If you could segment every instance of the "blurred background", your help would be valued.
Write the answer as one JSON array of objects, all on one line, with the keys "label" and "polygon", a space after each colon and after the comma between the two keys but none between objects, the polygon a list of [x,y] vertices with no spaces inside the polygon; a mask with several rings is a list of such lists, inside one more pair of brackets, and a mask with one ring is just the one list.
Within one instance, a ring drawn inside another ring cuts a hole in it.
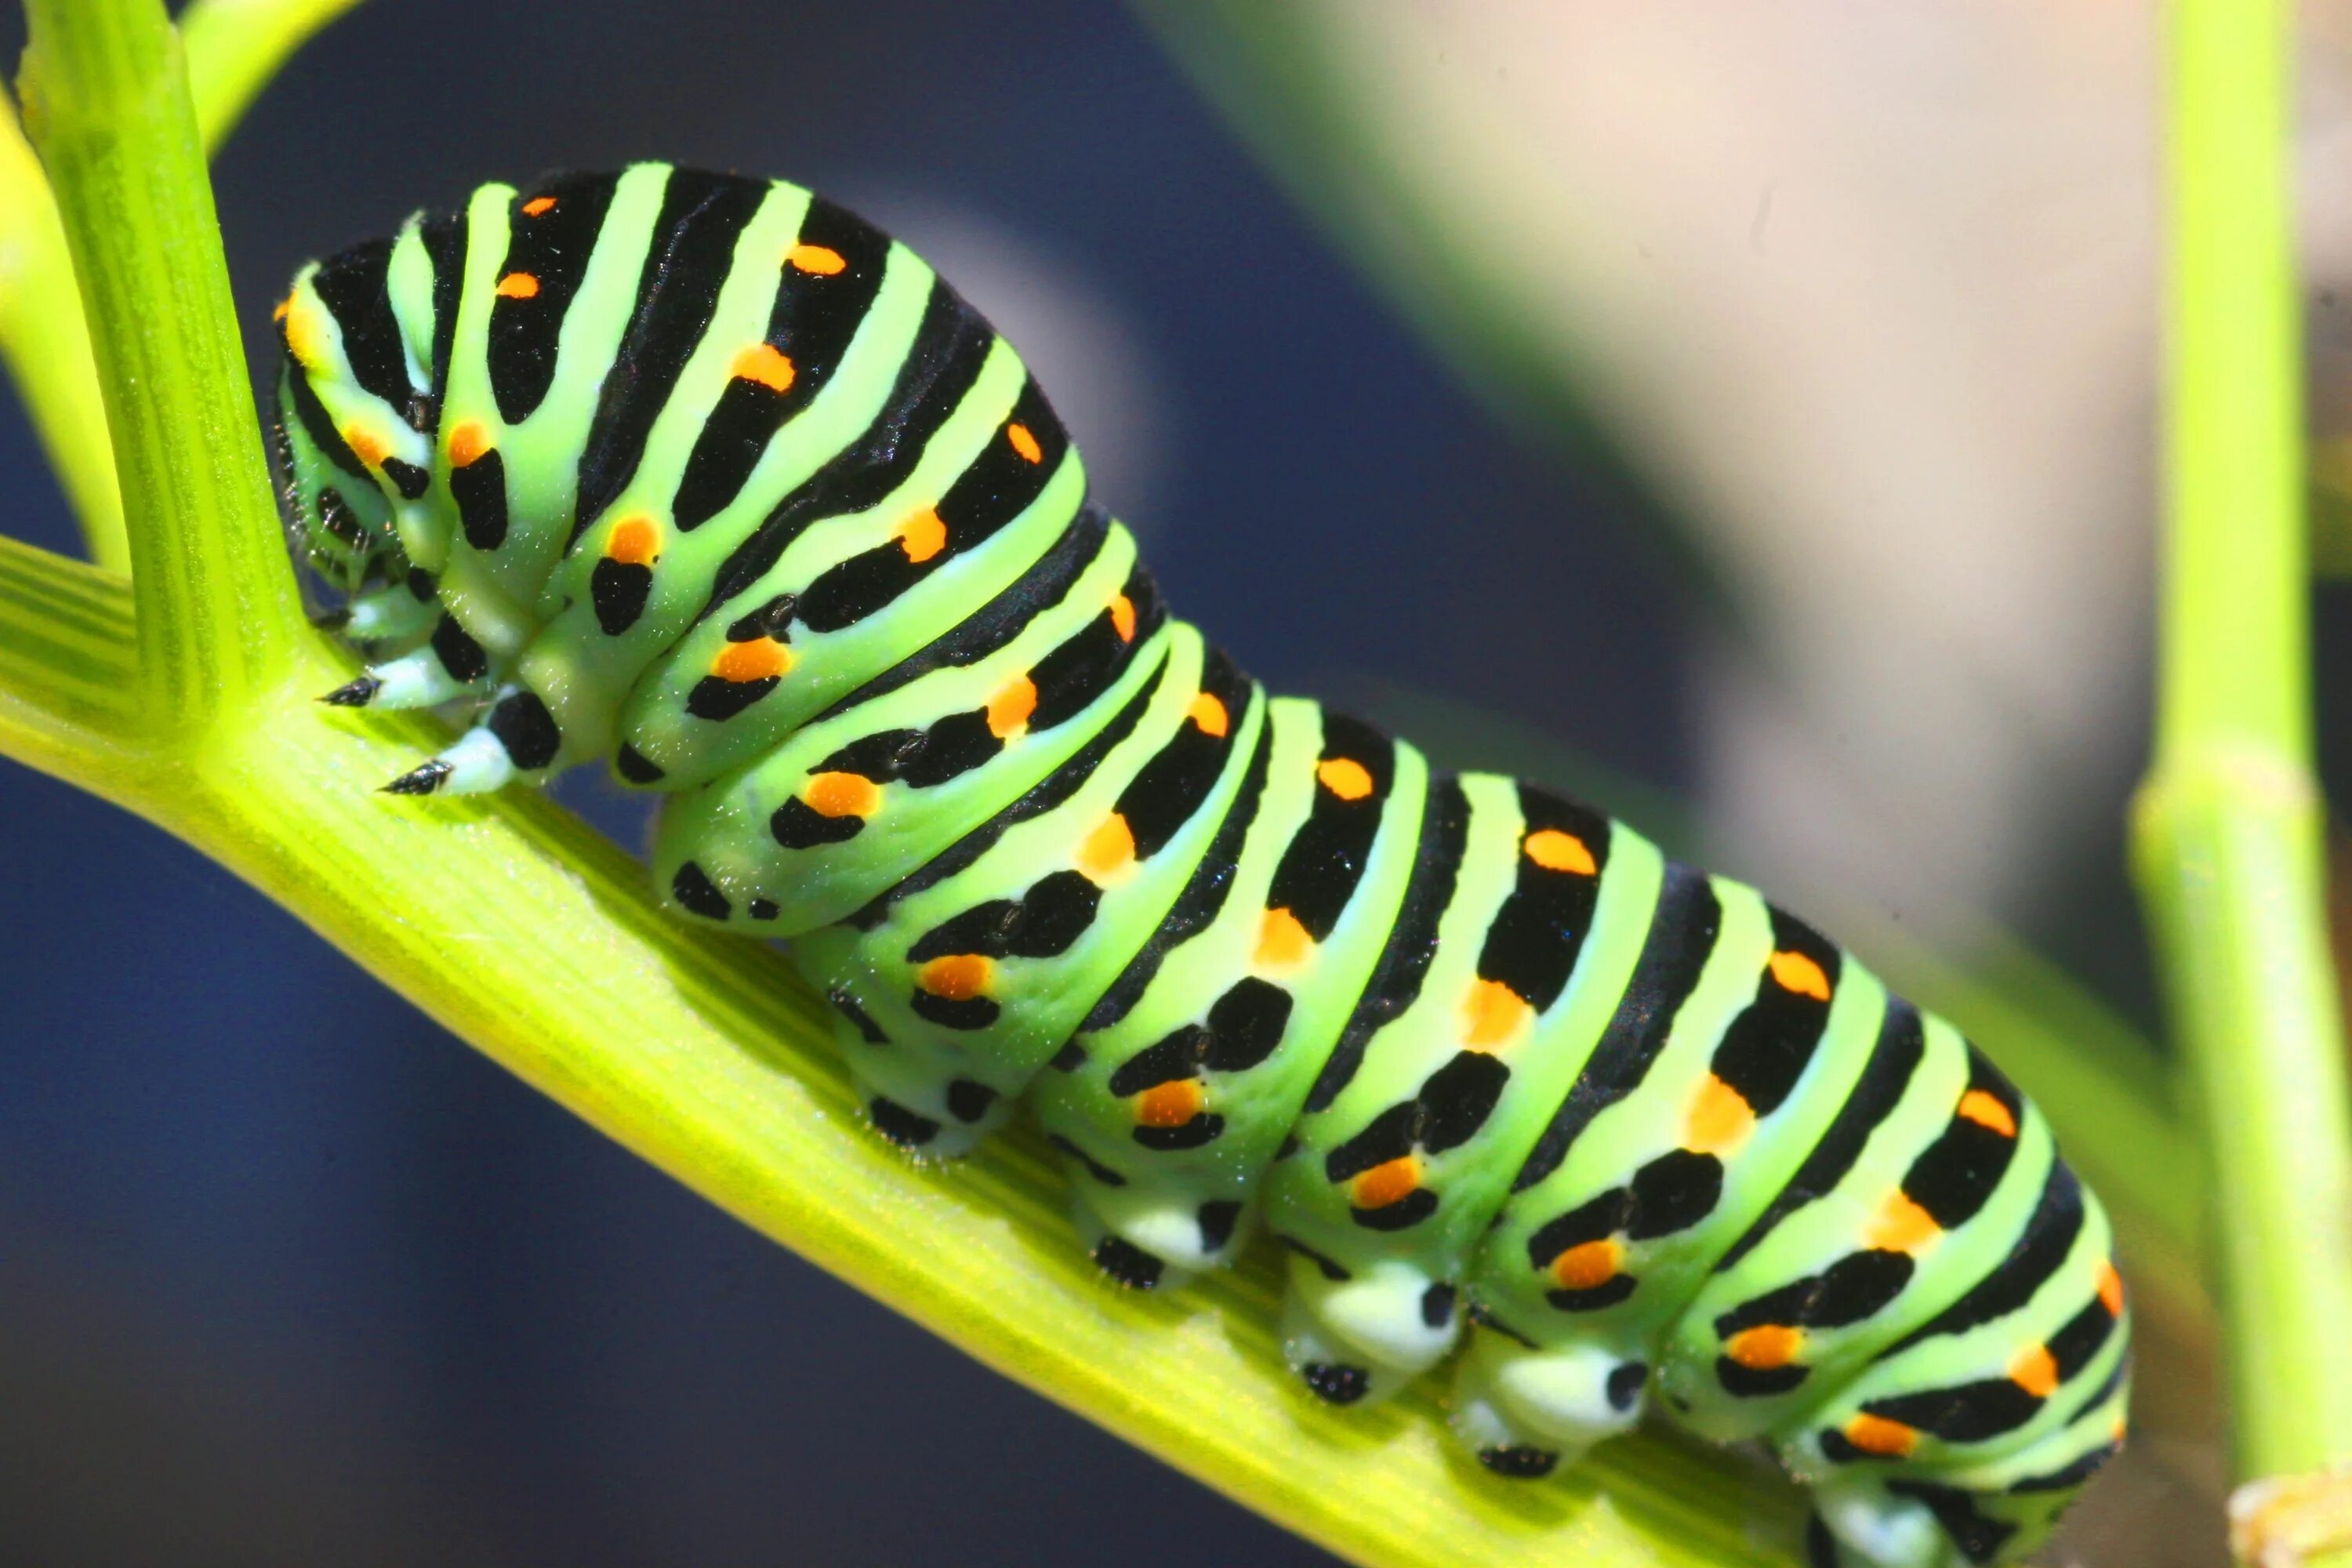
[{"label": "blurred background", "polygon": [[[298,264],[495,178],[658,156],[812,184],[911,242],[1021,345],[1174,600],[1271,684],[1313,690],[1414,732],[1448,763],[1508,766],[1583,790],[1869,947],[1874,929],[1964,954],[2020,934],[2153,1030],[2142,935],[2121,869],[2126,800],[2145,757],[2158,353],[2155,6],[2086,0],[1798,4],[1168,0],[1134,9],[1041,0],[864,0],[856,5],[370,0],[295,58],[217,160],[220,210],[255,363],[268,363],[267,309]],[[990,1373],[741,1228],[520,1087],[184,846],[62,785],[0,763],[0,1562],[115,1563],[1315,1563],[1321,1554]],[[2352,5],[2305,5],[2305,222],[2320,434],[2352,437]],[[2142,1361],[2173,1412],[2063,1552],[2097,1563],[2219,1562],[2218,1464],[2201,1373]],[[0,409],[0,529],[68,550],[74,529],[21,414]],[[2331,781],[2352,776],[2352,693],[2323,679]],[[566,795],[631,843],[643,829],[619,795],[586,779]],[[2322,672],[2345,667],[2352,620],[2321,590]]]}]

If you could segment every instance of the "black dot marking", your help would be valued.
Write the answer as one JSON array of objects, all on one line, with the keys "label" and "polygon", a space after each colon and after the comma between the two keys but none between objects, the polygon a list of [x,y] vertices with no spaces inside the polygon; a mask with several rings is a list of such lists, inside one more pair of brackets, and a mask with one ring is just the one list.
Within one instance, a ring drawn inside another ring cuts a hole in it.
[{"label": "black dot marking", "polygon": [[1056,1070],[1066,1073],[1077,1071],[1088,1060],[1087,1051],[1075,1038],[1065,1043],[1050,1060],[1049,1065]]},{"label": "black dot marking", "polygon": [[1573,1312],[1596,1311],[1616,1305],[1631,1297],[1638,1287],[1638,1280],[1632,1275],[1621,1273],[1596,1286],[1580,1289],[1556,1289],[1547,1292],[1547,1300],[1559,1310]]},{"label": "black dot marking", "polygon": [[1498,1102],[1511,1072],[1498,1058],[1480,1051],[1460,1051],[1424,1082],[1417,1097],[1421,1107],[1419,1142],[1423,1150],[1435,1154],[1465,1143],[1482,1128]]},{"label": "black dot marking", "polygon": [[341,707],[366,707],[381,689],[381,681],[370,676],[362,676],[321,697],[319,700],[327,705]]},{"label": "black dot marking", "polygon": [[1093,1259],[1107,1276],[1122,1286],[1139,1290],[1151,1290],[1160,1283],[1165,1266],[1162,1260],[1118,1237],[1107,1235],[1097,1245],[1092,1254]]},{"label": "black dot marking", "polygon": [[1721,1195],[1724,1167],[1716,1156],[1677,1149],[1651,1161],[1637,1172],[1631,1184],[1634,1208],[1627,1230],[1633,1240],[1646,1240],[1679,1232],[1698,1224],[1714,1209]]},{"label": "black dot marking", "polygon": [[969,1123],[978,1122],[985,1116],[997,1097],[997,1090],[974,1080],[960,1079],[951,1081],[948,1086],[945,1097],[949,1110],[961,1121]]},{"label": "black dot marking", "polygon": [[1168,1127],[1139,1125],[1132,1130],[1132,1137],[1139,1146],[1159,1152],[1175,1152],[1202,1147],[1221,1136],[1225,1125],[1224,1119],[1216,1113],[1199,1113],[1181,1124]]},{"label": "black dot marking", "polygon": [[1375,1208],[1350,1207],[1350,1216],[1357,1225],[1380,1232],[1393,1232],[1406,1229],[1423,1221],[1435,1213],[1439,1205],[1438,1194],[1426,1187],[1417,1187],[1398,1201]]},{"label": "black dot marking", "polygon": [[448,675],[460,684],[471,684],[488,674],[489,663],[486,651],[452,616],[445,613],[439,619],[431,637],[430,645]]},{"label": "black dot marking", "polygon": [[1558,1452],[1528,1445],[1486,1447],[1479,1449],[1476,1456],[1481,1465],[1498,1477],[1513,1479],[1537,1479],[1549,1476],[1556,1468],[1559,1457]]},{"label": "black dot marking", "polygon": [[906,1148],[919,1148],[937,1137],[940,1130],[940,1124],[887,1099],[877,1097],[868,1105],[869,1116],[876,1130],[891,1142]]},{"label": "black dot marking", "polygon": [[617,747],[614,760],[615,770],[625,781],[640,784],[651,784],[660,782],[666,775],[663,769],[645,757],[625,741]]},{"label": "black dot marking", "polygon": [[1211,1253],[1221,1251],[1232,1239],[1244,1205],[1235,1200],[1211,1200],[1201,1205],[1196,1215],[1204,1251]]},{"label": "black dot marking", "polygon": [[919,1016],[945,1027],[963,1032],[973,1032],[986,1029],[994,1024],[1002,1014],[996,1001],[985,996],[957,998],[941,997],[919,988],[913,993],[911,1008]]},{"label": "black dot marking", "polygon": [[672,897],[685,910],[713,920],[729,920],[732,914],[731,904],[698,865],[690,859],[681,864],[672,878]]},{"label": "black dot marking", "polygon": [[1301,1368],[1303,1381],[1313,1393],[1328,1404],[1346,1405],[1360,1402],[1370,1392],[1370,1379],[1368,1369],[1347,1364],[1315,1363]]},{"label": "black dot marking", "polygon": [[852,815],[827,816],[814,811],[798,795],[788,796],[770,817],[771,835],[782,848],[803,850],[846,841],[856,837],[865,827],[864,818]]},{"label": "black dot marking", "polygon": [[1970,1563],[1982,1564],[1992,1561],[2017,1529],[2015,1524],[1984,1515],[1977,1507],[1973,1496],[1962,1489],[1931,1482],[1891,1479],[1886,1484],[1889,1492],[1922,1502]]},{"label": "black dot marking", "polygon": [[723,722],[751,706],[782,685],[780,676],[766,676],[745,681],[729,680],[714,674],[700,679],[688,691],[685,707],[690,716],[709,721]]},{"label": "black dot marking", "polygon": [[774,596],[755,610],[732,621],[726,629],[725,637],[730,644],[753,641],[764,637],[781,642],[789,642],[788,631],[797,605],[797,598],[789,593]]},{"label": "black dot marking", "polygon": [[1611,1371],[1605,1385],[1606,1395],[1612,1408],[1622,1413],[1632,1409],[1647,1381],[1648,1368],[1644,1363],[1628,1361]]},{"label": "black dot marking", "polygon": [[835,987],[826,993],[827,999],[853,1026],[866,1043],[877,1046],[889,1044],[887,1034],[845,987]]},{"label": "black dot marking", "polygon": [[779,906],[772,900],[763,898],[755,898],[750,901],[746,910],[752,920],[763,921],[771,921],[778,918],[781,911]]},{"label": "black dot marking", "polygon": [[1858,1322],[1885,1310],[1907,1285],[1915,1268],[1909,1255],[1886,1249],[1871,1249],[1846,1256],[1818,1275],[1810,1276],[1755,1298],[1717,1317],[1713,1326],[1719,1338],[1727,1340],[1747,1330],[1771,1324],[1804,1328],[1839,1328]]},{"label": "black dot marking", "polygon": [[403,499],[412,500],[423,496],[429,485],[430,476],[427,469],[398,458],[387,456],[382,459],[380,466],[384,475]]},{"label": "black dot marking", "polygon": [[462,530],[468,544],[479,552],[494,551],[503,543],[509,531],[509,510],[503,458],[497,449],[481,452],[471,463],[451,469],[449,483],[451,494],[457,505]]},{"label": "black dot marking", "polygon": [[1444,1328],[1452,1320],[1457,1297],[1456,1288],[1449,1283],[1440,1282],[1430,1286],[1424,1290],[1420,1304],[1421,1315],[1425,1326],[1433,1329]]},{"label": "black dot marking", "polygon": [[1285,1247],[1313,1263],[1327,1279],[1336,1283],[1345,1281],[1352,1278],[1350,1271],[1336,1260],[1287,1236],[1277,1237]]},{"label": "black dot marking", "polygon": [[1718,1357],[1715,1368],[1718,1383],[1727,1392],[1739,1398],[1770,1397],[1792,1392],[1808,1381],[1811,1369],[1801,1364],[1792,1363],[1776,1367],[1752,1368],[1726,1357]]},{"label": "black dot marking", "polygon": [[1474,1300],[1466,1310],[1466,1315],[1470,1321],[1479,1327],[1500,1334],[1529,1349],[1538,1348],[1531,1337],[1515,1329],[1496,1316],[1490,1309]]},{"label": "black dot marking", "polygon": [[431,574],[420,568],[412,567],[406,574],[405,584],[412,596],[421,603],[431,602],[437,595],[437,579]]},{"label": "black dot marking", "polygon": [[649,565],[625,563],[607,556],[599,559],[591,574],[591,600],[601,628],[607,636],[618,636],[628,630],[641,616],[649,597],[653,573]]},{"label": "black dot marking", "polygon": [[486,725],[500,742],[515,767],[527,773],[544,769],[555,761],[561,748],[562,735],[556,721],[541,700],[530,690],[518,690],[501,699],[492,710]]}]

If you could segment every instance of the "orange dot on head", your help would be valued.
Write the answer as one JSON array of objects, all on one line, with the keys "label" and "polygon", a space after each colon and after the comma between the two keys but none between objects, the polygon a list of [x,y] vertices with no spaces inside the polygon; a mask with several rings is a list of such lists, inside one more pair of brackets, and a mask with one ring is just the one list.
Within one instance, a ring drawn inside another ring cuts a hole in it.
[{"label": "orange dot on head", "polygon": [[741,642],[731,642],[726,645],[709,665],[710,675],[733,684],[780,678],[790,670],[793,658],[788,647],[770,637],[762,637]]},{"label": "orange dot on head", "polygon": [[1005,428],[1006,438],[1023,459],[1031,464],[1042,462],[1043,449],[1037,439],[1025,425],[1019,423],[1009,423]]},{"label": "orange dot on head", "polygon": [[540,290],[540,282],[534,275],[527,272],[518,271],[507,274],[498,281],[494,291],[499,297],[517,300],[529,300],[536,297]]},{"label": "orange dot on head", "polygon": [[1087,836],[1078,852],[1078,868],[1097,881],[1105,880],[1130,865],[1136,857],[1136,845],[1131,828],[1123,816],[1114,810]]},{"label": "orange dot on head", "polygon": [[1282,969],[1297,963],[1310,953],[1315,943],[1303,924],[1287,908],[1269,908],[1265,912],[1254,961],[1258,967]]},{"label": "orange dot on head", "polygon": [[1755,1326],[1736,1333],[1726,1342],[1725,1353],[1734,1363],[1752,1370],[1770,1370],[1786,1366],[1797,1361],[1805,1342],[1802,1329],[1780,1323]]},{"label": "orange dot on head", "polygon": [[1984,1089],[1973,1089],[1963,1095],[1955,1112],[1958,1117],[1983,1126],[2003,1137],[2015,1138],[2018,1132],[2017,1121],[2010,1110],[1998,1097]]},{"label": "orange dot on head", "polygon": [[1711,1072],[1695,1094],[1687,1113],[1685,1147],[1697,1153],[1720,1153],[1743,1142],[1757,1121],[1752,1107],[1738,1089]]},{"label": "orange dot on head", "polygon": [[946,525],[934,508],[925,508],[902,520],[894,533],[910,563],[920,563],[931,560],[945,548],[947,541]]},{"label": "orange dot on head", "polygon": [[2036,1398],[2046,1399],[2055,1391],[2061,1381],[2059,1365],[2054,1355],[2046,1345],[2037,1344],[2026,1348],[2014,1358],[2008,1368],[2008,1375],[2013,1384]]},{"label": "orange dot on head", "polygon": [[925,992],[946,1000],[968,1000],[984,994],[993,975],[993,962],[982,954],[951,954],[929,960],[919,972],[918,983]]},{"label": "orange dot on head", "polygon": [[1139,1125],[1166,1128],[1181,1126],[1192,1121],[1201,1110],[1204,1098],[1203,1087],[1196,1080],[1188,1079],[1161,1084],[1144,1091],[1136,1098],[1135,1117]]},{"label": "orange dot on head", "polygon": [[2096,1293],[2098,1299],[2111,1315],[2120,1316],[2125,1307],[2125,1290],[2119,1274],[2111,1262],[2103,1260],[2099,1266],[2096,1279]]},{"label": "orange dot on head", "polygon": [[1943,1235],[1941,1226],[1926,1209],[1898,1188],[1887,1197],[1879,1211],[1865,1228],[1864,1239],[1868,1247],[1886,1251],[1915,1253]]},{"label": "orange dot on head", "polygon": [[458,424],[450,433],[447,447],[450,464],[457,468],[466,467],[476,461],[490,448],[488,436],[481,423],[468,420]]},{"label": "orange dot on head", "polygon": [[1326,758],[1317,767],[1317,777],[1321,785],[1344,801],[1355,801],[1370,796],[1374,787],[1372,776],[1363,764],[1349,757]]},{"label": "orange dot on head", "polygon": [[1136,635],[1137,616],[1133,603],[1124,593],[1113,595],[1108,607],[1115,632],[1122,642],[1131,642]]},{"label": "orange dot on head", "polygon": [[1588,846],[1579,837],[1563,830],[1548,828],[1528,834],[1521,846],[1528,859],[1543,869],[1590,876],[1597,872],[1597,864]]},{"label": "orange dot on head", "polygon": [[1384,1163],[1355,1176],[1350,1184],[1350,1201],[1355,1207],[1375,1209],[1390,1206],[1409,1195],[1420,1186],[1421,1163],[1417,1156],[1407,1154]]},{"label": "orange dot on head", "polygon": [[1534,1014],[1532,1007],[1506,984],[1498,980],[1480,979],[1474,981],[1465,998],[1463,1044],[1472,1050],[1491,1051],[1509,1043]]},{"label": "orange dot on head", "polygon": [[272,310],[271,321],[281,322],[285,321],[289,315],[292,305],[292,296],[290,295],[280,300]]},{"label": "orange dot on head", "polygon": [[389,445],[375,430],[355,423],[341,432],[345,444],[363,465],[377,467],[390,452]]},{"label": "orange dot on head", "polygon": [[648,515],[638,513],[623,518],[614,525],[607,536],[604,550],[606,557],[625,565],[650,565],[659,557],[660,535],[657,526]]},{"label": "orange dot on head", "polygon": [[835,771],[817,773],[811,778],[803,798],[812,810],[825,817],[870,816],[880,803],[882,792],[879,784],[860,773]]},{"label": "orange dot on head", "polygon": [[1038,698],[1037,689],[1030,676],[1024,674],[1015,677],[991,698],[985,709],[986,722],[991,733],[1000,739],[1007,738],[1026,723],[1034,712]]},{"label": "orange dot on head", "polygon": [[557,204],[556,197],[543,195],[524,202],[520,209],[525,216],[536,217],[552,209]]},{"label": "orange dot on head", "polygon": [[1917,1435],[1915,1429],[1901,1423],[1867,1414],[1860,1414],[1848,1423],[1843,1434],[1849,1443],[1864,1453],[1889,1458],[1906,1458],[1916,1447]]},{"label": "orange dot on head", "polygon": [[799,271],[812,275],[833,276],[845,269],[845,260],[837,250],[824,246],[796,243],[788,249],[785,256],[786,263]]},{"label": "orange dot on head", "polygon": [[778,394],[787,393],[794,382],[796,372],[792,361],[772,344],[761,342],[745,347],[736,353],[730,364],[730,377],[756,384]]},{"label": "orange dot on head", "polygon": [[1570,1290],[1590,1290],[1606,1283],[1620,1273],[1623,1251],[1615,1238],[1601,1238],[1570,1247],[1553,1258],[1549,1271],[1559,1289]]},{"label": "orange dot on head", "polygon": [[1224,703],[1212,693],[1203,691],[1196,695],[1187,710],[1188,719],[1198,728],[1210,736],[1222,738],[1229,732],[1230,716]]},{"label": "orange dot on head", "polygon": [[1831,988],[1827,975],[1819,963],[1802,952],[1789,950],[1774,952],[1769,961],[1769,971],[1778,984],[1785,990],[1825,1003],[1831,999]]}]

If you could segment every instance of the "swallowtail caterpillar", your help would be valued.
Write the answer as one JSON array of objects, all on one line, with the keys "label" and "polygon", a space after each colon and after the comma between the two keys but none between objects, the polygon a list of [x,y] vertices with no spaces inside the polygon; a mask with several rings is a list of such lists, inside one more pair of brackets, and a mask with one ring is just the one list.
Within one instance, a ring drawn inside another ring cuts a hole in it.
[{"label": "swallowtail caterpillar", "polygon": [[681,916],[790,939],[796,965],[833,1004],[840,1048],[879,1134],[929,1156],[961,1153],[1024,1104],[1065,1157],[1097,1263],[1141,1289],[1223,1266],[1258,1226],[1290,1249],[1286,1336],[1297,1374],[1324,1400],[1369,1404],[1454,1356],[1454,1426],[1493,1471],[1533,1479],[1658,1408],[1709,1439],[1765,1439],[1814,1494],[1813,1557],[1897,1568],[2003,1561],[2030,1551],[2123,1436],[2128,1330],[2105,1213],[2055,1154],[2047,1123],[1949,1024],[1894,996],[1853,958],[1745,886],[1672,862],[1631,827],[1529,783],[1433,770],[1412,746],[1303,699],[1270,696],[1163,605],[1127,530],[1091,500],[1078,454],[1015,353],[910,250],[801,187],[651,164],[475,193],[301,272],[283,306],[273,449],[299,549],[348,604],[344,630],[372,662],[333,703],[471,708],[472,728],[389,788],[397,795],[497,790],[597,758],[661,803],[655,873]]}]

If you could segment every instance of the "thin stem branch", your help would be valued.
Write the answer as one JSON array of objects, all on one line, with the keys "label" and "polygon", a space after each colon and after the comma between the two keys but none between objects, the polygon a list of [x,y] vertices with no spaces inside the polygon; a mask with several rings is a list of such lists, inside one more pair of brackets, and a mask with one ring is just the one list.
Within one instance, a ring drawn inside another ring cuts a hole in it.
[{"label": "thin stem branch", "polygon": [[254,99],[291,54],[320,28],[357,5],[360,0],[194,0],[177,24],[184,41],[199,132],[207,153],[216,152]]},{"label": "thin stem branch", "polygon": [[29,0],[30,37],[19,85],[28,131],[50,174],[89,323],[128,526],[137,605],[142,691],[156,730],[197,732],[283,672],[302,623],[269,488],[179,41],[158,0]]},{"label": "thin stem branch", "polygon": [[2210,1143],[2236,1460],[2243,1478],[2315,1471],[2352,1449],[2352,1118],[2347,1118],[2340,1026],[2325,939],[2319,806],[2311,770],[2305,542],[2299,467],[2299,376],[2288,195],[2288,6],[2284,0],[2173,0],[2170,39],[2169,521],[2165,544],[2157,752],[2137,811],[2135,848],[2142,891],[2162,949],[2195,1103]]}]

